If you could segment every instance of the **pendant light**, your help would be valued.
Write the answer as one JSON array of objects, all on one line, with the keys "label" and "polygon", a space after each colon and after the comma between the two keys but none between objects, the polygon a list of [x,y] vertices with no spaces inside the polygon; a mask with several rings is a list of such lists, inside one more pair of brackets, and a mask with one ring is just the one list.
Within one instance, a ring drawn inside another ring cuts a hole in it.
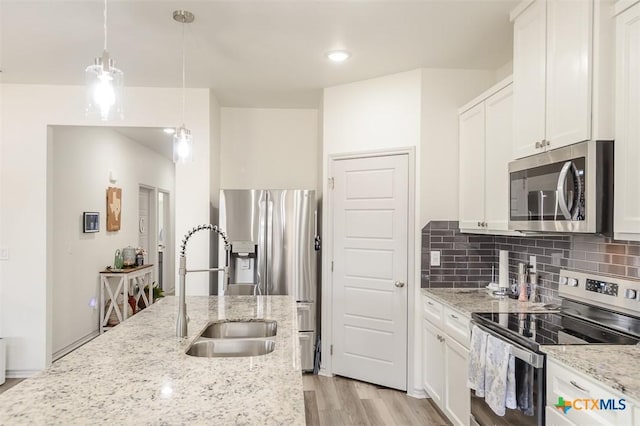
[{"label": "pendant light", "polygon": [[185,46],[185,24],[192,23],[195,18],[194,14],[188,11],[182,10],[177,10],[173,12],[173,19],[182,24],[182,125],[176,129],[173,138],[173,156],[174,162],[186,162],[192,160],[193,152],[193,143],[191,131],[184,125],[185,117],[185,99],[186,81]]},{"label": "pendant light", "polygon": [[104,22],[103,26],[104,32],[104,49],[101,57],[95,58],[94,63],[86,68],[85,73],[87,88],[87,115],[93,115],[97,116],[104,121],[114,118],[123,118],[122,99],[123,77],[123,72],[119,69],[115,67],[115,62],[110,56],[107,50],[107,0],[104,0],[103,18]]}]

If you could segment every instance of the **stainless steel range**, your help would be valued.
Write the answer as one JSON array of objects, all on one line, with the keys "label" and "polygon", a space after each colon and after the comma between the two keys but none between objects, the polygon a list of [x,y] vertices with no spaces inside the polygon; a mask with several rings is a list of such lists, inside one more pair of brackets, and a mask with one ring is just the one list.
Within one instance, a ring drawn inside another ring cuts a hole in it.
[{"label": "stainless steel range", "polygon": [[[559,280],[559,294],[562,299],[557,312],[541,313],[472,313],[472,326],[477,326],[483,331],[508,343],[516,363],[516,374],[527,375],[525,379],[516,376],[516,385],[527,386],[531,395],[527,409],[506,409],[506,416],[497,416],[484,400],[471,391],[471,423],[483,425],[544,425],[545,388],[546,376],[545,366],[546,362],[545,355],[541,350],[541,345],[612,344],[634,345],[640,342],[640,282],[561,270]],[[520,394],[521,388],[515,393]]]}]

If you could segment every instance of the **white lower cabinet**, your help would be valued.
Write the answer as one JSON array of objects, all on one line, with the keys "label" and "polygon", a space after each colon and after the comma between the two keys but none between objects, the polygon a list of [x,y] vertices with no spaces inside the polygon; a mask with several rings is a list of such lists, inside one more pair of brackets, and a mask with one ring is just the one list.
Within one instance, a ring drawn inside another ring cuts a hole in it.
[{"label": "white lower cabinet", "polygon": [[445,366],[444,371],[445,382],[444,401],[444,412],[454,424],[465,425],[469,424],[470,410],[470,392],[466,385],[468,374],[468,363],[469,349],[461,345],[451,338],[444,336],[444,362]]},{"label": "white lower cabinet", "polygon": [[[547,358],[546,425],[595,425],[628,426],[640,424],[640,418],[634,418],[638,404],[624,395],[615,391],[604,384],[578,371],[563,363]],[[556,407],[560,401],[568,402],[573,406],[564,412]]]},{"label": "white lower cabinet", "polygon": [[466,385],[468,368],[469,340],[468,334],[463,332],[462,327],[467,327],[470,319],[466,316],[425,296],[422,301],[432,308],[436,308],[445,313],[435,321],[433,315],[428,316],[427,312],[423,313],[422,328],[422,381],[423,387],[433,401],[445,414],[454,425],[468,425],[470,416],[470,393]]}]

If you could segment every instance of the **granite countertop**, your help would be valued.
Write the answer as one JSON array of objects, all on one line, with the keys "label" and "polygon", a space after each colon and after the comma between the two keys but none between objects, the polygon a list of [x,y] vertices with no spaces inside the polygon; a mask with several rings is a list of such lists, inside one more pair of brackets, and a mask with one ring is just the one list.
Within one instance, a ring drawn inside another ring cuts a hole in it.
[{"label": "granite countertop", "polygon": [[[56,362],[51,367],[0,395],[0,424],[220,424],[305,424],[305,415],[294,300],[288,296],[255,297],[251,296],[227,296],[223,297],[187,297],[187,309],[190,320],[188,337],[183,339],[175,337],[177,297],[166,297],[109,331]],[[268,355],[240,358],[199,358],[186,355],[184,351],[211,319],[269,318],[278,321],[275,350]]]},{"label": "granite countertop", "polygon": [[636,401],[640,401],[640,369],[635,367],[640,356],[640,347],[633,345],[595,345],[564,345],[542,346],[541,348],[550,358],[561,362],[585,374]]},{"label": "granite countertop", "polygon": [[557,311],[557,309],[551,309],[543,303],[520,302],[515,299],[511,299],[507,297],[501,298],[496,297],[491,294],[485,289],[462,289],[440,288],[426,289],[421,289],[423,295],[429,296],[441,302],[449,305],[470,316],[474,312],[497,313],[509,313],[513,312],[517,313],[532,312],[550,312]]}]

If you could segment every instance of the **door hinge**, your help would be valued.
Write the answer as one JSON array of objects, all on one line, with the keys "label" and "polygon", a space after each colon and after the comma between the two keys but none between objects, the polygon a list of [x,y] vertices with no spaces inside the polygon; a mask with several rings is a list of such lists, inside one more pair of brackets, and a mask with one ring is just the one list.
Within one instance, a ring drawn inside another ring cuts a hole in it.
[{"label": "door hinge", "polygon": [[334,178],[332,177],[330,178],[328,178],[328,188],[330,189],[334,189]]},{"label": "door hinge", "polygon": [[334,261],[331,261],[331,272],[335,271],[334,270]]},{"label": "door hinge", "polygon": [[330,348],[330,355],[333,355],[333,346],[331,343]]}]

